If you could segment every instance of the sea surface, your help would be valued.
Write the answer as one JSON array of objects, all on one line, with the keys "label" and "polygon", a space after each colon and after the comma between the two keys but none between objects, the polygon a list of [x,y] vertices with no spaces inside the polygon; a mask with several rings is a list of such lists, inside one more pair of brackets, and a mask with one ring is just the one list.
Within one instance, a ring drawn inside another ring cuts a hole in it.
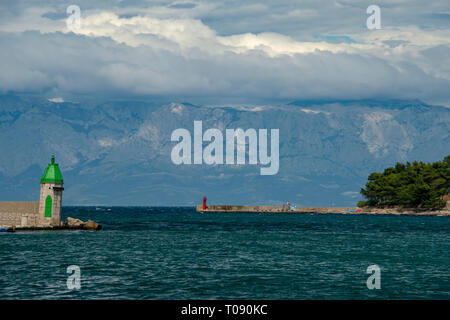
[{"label": "sea surface", "polygon": [[[450,217],[383,216],[316,214],[197,213],[194,208],[118,207],[64,207],[63,218],[69,216],[86,220],[91,219],[104,225],[102,231],[63,231],[0,233],[0,299],[450,299]],[[67,286],[67,268],[72,265],[80,266],[80,290],[69,290]],[[369,290],[366,284],[368,277],[367,268],[372,265],[379,265],[381,289]]]}]

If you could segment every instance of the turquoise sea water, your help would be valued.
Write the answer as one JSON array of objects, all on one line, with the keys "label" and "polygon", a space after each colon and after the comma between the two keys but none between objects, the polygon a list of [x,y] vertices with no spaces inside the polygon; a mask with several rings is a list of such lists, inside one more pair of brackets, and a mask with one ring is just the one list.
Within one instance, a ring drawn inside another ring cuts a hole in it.
[{"label": "turquoise sea water", "polygon": [[[65,207],[62,215],[97,221],[105,228],[101,231],[22,232],[0,234],[0,299],[414,299],[450,299],[450,217],[383,216],[299,214],[212,213],[200,214],[192,208],[135,208],[129,207],[97,208]],[[369,290],[366,285],[368,265],[377,264],[381,269],[381,290]],[[68,265],[79,265],[81,272],[81,289],[72,291],[66,287]]]}]

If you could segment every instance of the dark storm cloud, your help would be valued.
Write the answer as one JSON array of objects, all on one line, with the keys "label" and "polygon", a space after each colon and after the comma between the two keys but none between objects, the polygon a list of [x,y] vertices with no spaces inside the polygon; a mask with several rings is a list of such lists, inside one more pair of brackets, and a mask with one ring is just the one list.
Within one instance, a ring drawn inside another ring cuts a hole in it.
[{"label": "dark storm cloud", "polygon": [[[449,30],[446,26],[446,1],[433,1],[425,6],[419,1],[400,3],[381,2],[383,29],[371,32],[365,28],[367,1],[258,1],[226,1],[76,1],[82,9],[83,28],[78,35],[65,30],[66,5],[58,1],[5,1],[0,4],[0,46],[0,91],[52,92],[56,95],[72,94],[151,95],[203,98],[212,102],[229,99],[234,100],[306,99],[319,98],[351,99],[380,97],[434,99],[450,101],[448,89],[450,83]],[[426,29],[421,29],[421,23],[428,25]]]},{"label": "dark storm cloud", "polygon": [[55,92],[128,94],[147,95],[206,96],[219,99],[234,97],[275,99],[316,98],[365,98],[377,96],[407,97],[413,89],[414,95],[423,98],[429,95],[445,95],[450,82],[427,76],[423,71],[412,64],[403,64],[401,73],[381,59],[342,53],[319,52],[289,56],[270,57],[257,51],[244,54],[226,53],[219,56],[206,54],[191,59],[168,51],[153,51],[147,47],[132,48],[125,45],[120,45],[109,39],[97,39],[71,34],[52,34],[42,35],[37,32],[26,32],[21,34],[0,34],[0,45],[9,49],[0,53],[1,66],[0,85],[4,90]]}]

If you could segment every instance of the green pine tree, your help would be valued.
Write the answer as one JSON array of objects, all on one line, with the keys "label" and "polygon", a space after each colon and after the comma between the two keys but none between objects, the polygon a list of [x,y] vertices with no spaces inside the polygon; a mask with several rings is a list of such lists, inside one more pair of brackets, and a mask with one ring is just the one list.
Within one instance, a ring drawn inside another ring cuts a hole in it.
[{"label": "green pine tree", "polygon": [[386,168],[383,173],[371,173],[365,186],[360,192],[366,200],[358,202],[359,207],[369,206],[378,207],[385,207],[398,206],[412,208],[439,208],[444,206],[445,202],[442,197],[450,193],[450,155],[445,157],[443,161],[431,163],[418,162],[416,161],[412,163],[408,162],[406,164],[398,163],[393,167]]}]

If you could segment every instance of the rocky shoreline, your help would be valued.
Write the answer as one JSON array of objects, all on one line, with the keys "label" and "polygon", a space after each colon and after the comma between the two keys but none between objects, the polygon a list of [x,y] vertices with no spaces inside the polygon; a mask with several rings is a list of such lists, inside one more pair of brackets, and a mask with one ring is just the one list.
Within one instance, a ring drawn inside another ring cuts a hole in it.
[{"label": "rocky shoreline", "polygon": [[426,216],[450,216],[450,211],[447,207],[439,210],[433,209],[429,209],[407,208],[358,208],[361,209],[361,214],[367,214],[390,215],[403,215]]}]

